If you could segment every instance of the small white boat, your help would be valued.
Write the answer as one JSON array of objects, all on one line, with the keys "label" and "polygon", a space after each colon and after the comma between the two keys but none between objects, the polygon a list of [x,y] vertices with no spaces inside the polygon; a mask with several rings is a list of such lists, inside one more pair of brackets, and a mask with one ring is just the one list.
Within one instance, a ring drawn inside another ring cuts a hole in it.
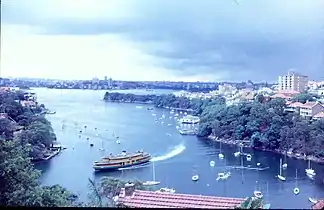
[{"label": "small white boat", "polygon": [[116,140],[116,143],[118,144],[122,143],[118,140]]},{"label": "small white boat", "polygon": [[308,178],[311,178],[309,179],[314,180],[315,178],[315,176],[314,175],[306,174]]},{"label": "small white boat", "polygon": [[210,161],[210,166],[213,167],[215,166],[215,161]]},{"label": "small white boat", "polygon": [[168,124],[168,126],[172,126],[172,124]]},{"label": "small white boat", "polygon": [[312,169],[305,169],[306,174],[311,176],[315,176],[316,174],[314,170]]},{"label": "small white boat", "polygon": [[136,108],[140,109],[144,107],[141,106],[136,106]]},{"label": "small white boat", "polygon": [[152,116],[156,116],[156,114],[154,113],[152,113]]},{"label": "small white boat", "polygon": [[305,169],[305,171],[308,177],[314,177],[316,174],[314,170],[314,169],[311,168],[311,164],[309,159],[308,163],[308,167],[309,168]]},{"label": "small white boat", "polygon": [[103,148],[99,148],[99,151],[105,151],[105,149]]},{"label": "small white boat", "polygon": [[163,188],[159,188],[161,189],[156,192],[167,193],[175,193],[176,191],[175,190],[171,188],[165,188],[167,187]]},{"label": "small white boat", "polygon": [[170,116],[169,119],[172,119],[172,116]]},{"label": "small white boat", "polygon": [[277,175],[278,179],[282,181],[285,181],[287,179],[281,175]]},{"label": "small white boat", "polygon": [[238,151],[239,152],[235,152],[234,155],[236,157],[240,156],[240,152]]},{"label": "small white boat", "polygon": [[160,182],[158,181],[147,181],[142,184],[145,186],[151,186],[160,184]]},{"label": "small white boat", "polygon": [[219,173],[218,174],[218,178],[217,176],[216,181],[220,180],[224,180],[228,179],[231,175],[231,173],[229,172],[223,173],[225,172],[221,172]]},{"label": "small white boat", "polygon": [[183,114],[182,110],[181,112],[180,110],[180,114]]},{"label": "small white boat", "polygon": [[282,167],[283,169],[287,169],[287,165],[288,167],[287,163],[283,164]]},{"label": "small white boat", "polygon": [[198,175],[194,175],[193,177],[192,175],[192,181],[196,181],[200,178],[199,177]]},{"label": "small white boat", "polygon": [[287,179],[283,176],[282,175],[282,159],[280,159],[279,171],[279,175],[277,175],[277,178],[282,181],[285,181]]},{"label": "small white boat", "polygon": [[162,118],[165,118],[165,115],[163,113]]},{"label": "small white boat", "polygon": [[315,204],[319,201],[314,198],[309,197],[308,199],[311,203]]},{"label": "small white boat", "polygon": [[254,195],[256,198],[260,198],[260,200],[263,196],[262,192],[257,190],[254,191]]},{"label": "small white boat", "polygon": [[224,159],[224,155],[221,153],[217,156],[219,156],[219,159]]},{"label": "small white boat", "polygon": [[247,154],[246,157],[247,161],[251,161],[252,157],[250,154]]}]

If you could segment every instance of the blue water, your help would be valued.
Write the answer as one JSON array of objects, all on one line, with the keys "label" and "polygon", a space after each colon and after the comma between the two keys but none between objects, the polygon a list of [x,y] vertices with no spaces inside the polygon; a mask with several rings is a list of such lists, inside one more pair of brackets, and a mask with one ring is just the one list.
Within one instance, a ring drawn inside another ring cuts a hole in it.
[{"label": "blue water", "polygon": [[[136,169],[111,172],[94,173],[92,162],[99,159],[106,154],[122,152],[122,150],[135,151],[142,149],[154,155],[156,180],[161,182],[160,187],[171,187],[180,193],[186,193],[235,197],[246,197],[252,195],[258,181],[266,201],[270,202],[272,208],[311,208],[307,197],[324,198],[323,183],[324,166],[312,164],[318,175],[317,181],[312,181],[307,178],[304,171],[307,166],[306,162],[292,159],[288,159],[288,169],[284,172],[287,182],[279,182],[275,177],[279,171],[279,162],[280,156],[272,153],[244,150],[254,155],[251,162],[244,161],[244,166],[256,167],[256,163],[260,162],[262,167],[270,167],[267,171],[242,170],[231,169],[232,176],[226,181],[216,181],[217,173],[223,171],[225,165],[240,165],[240,158],[234,157],[233,153],[238,149],[234,147],[222,145],[222,151],[225,156],[225,160],[219,160],[218,156],[220,145],[216,143],[191,136],[181,136],[176,129],[176,123],[174,119],[169,119],[170,113],[166,110],[156,109],[152,111],[147,110],[145,105],[137,109],[135,104],[126,104],[108,103],[100,100],[105,91],[77,90],[33,89],[37,94],[39,102],[44,104],[49,108],[56,111],[56,115],[49,115],[48,118],[52,123],[60,143],[66,145],[68,149],[47,163],[42,163],[36,166],[44,171],[41,180],[43,184],[60,184],[72,191],[77,192],[82,200],[87,198],[88,177],[98,180],[103,176],[111,176],[143,180],[152,180],[153,174],[151,164]],[[160,118],[163,114],[165,115],[164,124],[154,122],[155,118]],[[112,131],[120,137],[121,144],[116,144],[116,140],[112,135]],[[196,182],[191,181],[191,176],[199,173],[200,179]],[[300,188],[300,194],[297,196],[292,193],[296,185]],[[212,159],[217,163],[213,169],[208,165]],[[295,181],[296,167],[298,171],[298,182]],[[83,135],[79,137],[79,130],[83,130]],[[93,148],[89,146],[90,142],[95,144]],[[99,151],[103,144],[105,151]],[[148,92],[137,90],[139,94]],[[62,131],[62,123],[66,125]],[[151,114],[156,113],[156,117]],[[168,126],[169,122],[173,126]],[[84,125],[88,126],[84,130]]]}]

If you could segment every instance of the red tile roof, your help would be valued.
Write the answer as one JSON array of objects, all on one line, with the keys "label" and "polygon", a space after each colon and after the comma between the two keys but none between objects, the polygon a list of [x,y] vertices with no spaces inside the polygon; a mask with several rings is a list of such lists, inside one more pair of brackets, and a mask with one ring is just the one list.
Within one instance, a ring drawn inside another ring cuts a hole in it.
[{"label": "red tile roof", "polygon": [[288,99],[292,98],[292,97],[282,93],[279,93],[275,94],[269,97],[274,98],[279,98]]},{"label": "red tile roof", "polygon": [[312,209],[323,209],[324,207],[324,200],[319,200],[318,202],[313,205],[312,204]]},{"label": "red tile roof", "polygon": [[175,194],[149,191],[135,190],[131,196],[124,196],[122,191],[119,197],[117,203],[121,203],[129,207],[136,208],[208,208],[212,209],[227,208],[233,208],[241,204],[245,200],[241,198],[229,198],[225,197],[205,196],[200,195],[180,194]]},{"label": "red tile roof", "polygon": [[287,107],[291,107],[295,108],[303,106],[304,104],[299,102],[295,102],[288,105],[290,106]]},{"label": "red tile roof", "polygon": [[315,106],[318,102],[308,102],[306,103],[301,105],[300,108],[311,108]]}]

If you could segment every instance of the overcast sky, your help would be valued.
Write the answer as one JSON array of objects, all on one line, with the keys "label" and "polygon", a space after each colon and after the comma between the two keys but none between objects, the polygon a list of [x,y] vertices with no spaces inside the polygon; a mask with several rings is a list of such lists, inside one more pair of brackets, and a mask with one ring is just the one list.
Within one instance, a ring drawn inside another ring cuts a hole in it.
[{"label": "overcast sky", "polygon": [[318,0],[166,0],[2,0],[1,61],[1,76],[57,78],[62,79],[90,79],[95,76],[101,78],[108,76],[114,79],[137,80],[234,81],[245,81],[249,79],[256,81],[275,81],[279,74],[284,74],[292,68],[315,79],[324,79],[324,0]]}]

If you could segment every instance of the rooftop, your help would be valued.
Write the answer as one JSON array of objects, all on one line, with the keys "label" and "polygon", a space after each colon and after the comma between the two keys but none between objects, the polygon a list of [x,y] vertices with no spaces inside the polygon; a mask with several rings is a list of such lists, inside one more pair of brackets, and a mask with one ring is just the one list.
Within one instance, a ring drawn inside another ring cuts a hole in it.
[{"label": "rooftop", "polygon": [[319,103],[317,102],[306,102],[306,103],[301,105],[300,108],[311,108],[315,106],[315,105]]},{"label": "rooftop", "polygon": [[122,188],[120,195],[117,202],[125,205],[132,208],[205,208],[214,209],[229,208],[233,208],[241,204],[245,200],[242,198],[230,198],[226,197],[204,196],[200,195],[180,194],[175,194],[159,192],[136,190],[130,196],[125,196],[125,188]]}]

